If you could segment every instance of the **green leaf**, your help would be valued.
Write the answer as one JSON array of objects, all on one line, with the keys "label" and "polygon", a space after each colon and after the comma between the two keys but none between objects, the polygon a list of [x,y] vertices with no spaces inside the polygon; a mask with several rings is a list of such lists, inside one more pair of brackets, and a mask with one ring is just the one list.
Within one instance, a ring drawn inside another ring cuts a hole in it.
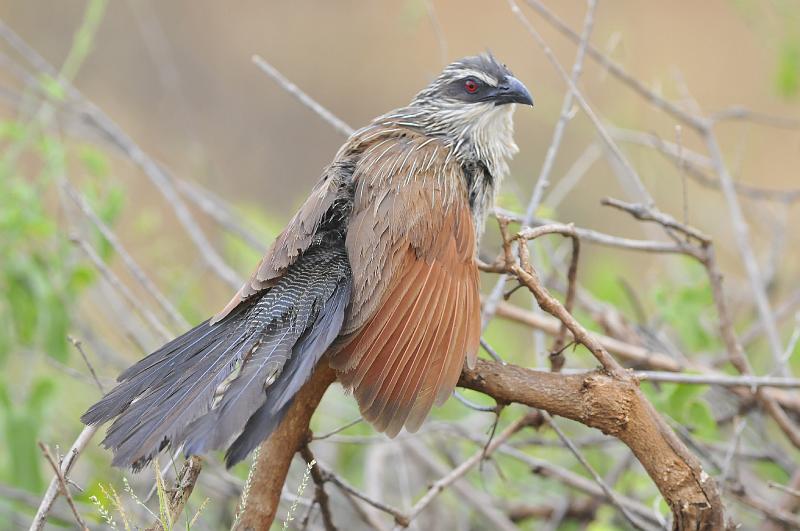
[{"label": "green leaf", "polygon": [[96,278],[95,272],[87,266],[79,263],[72,272],[69,284],[70,291],[74,293],[79,293],[89,286]]},{"label": "green leaf", "polygon": [[4,140],[17,141],[23,138],[25,128],[20,122],[14,121],[0,121],[0,140]]},{"label": "green leaf", "polygon": [[714,439],[718,436],[717,424],[714,418],[708,403],[702,400],[695,400],[690,405],[687,412],[688,421],[692,428],[695,435],[707,439]]},{"label": "green leaf", "polygon": [[666,407],[670,415],[681,421],[687,421],[689,417],[688,415],[690,407],[708,390],[708,386],[688,384],[675,384],[674,388],[668,397]]},{"label": "green leaf", "polygon": [[47,355],[61,362],[66,362],[69,357],[69,353],[67,341],[67,337],[70,321],[66,306],[60,302],[59,297],[48,297],[48,309],[45,314],[44,347]]},{"label": "green leaf", "polygon": [[781,465],[771,461],[758,461],[752,464],[754,468],[757,472],[758,476],[766,480],[770,480],[780,484],[786,484],[790,478],[786,471],[782,467]]},{"label": "green leaf", "polygon": [[65,97],[65,91],[62,85],[58,81],[48,74],[42,73],[39,78],[40,86],[50,99],[57,101],[63,101]]},{"label": "green leaf", "polygon": [[38,320],[38,313],[35,294],[27,279],[17,274],[12,274],[7,280],[6,291],[6,295],[10,308],[10,313],[16,334],[16,336],[23,345],[31,345],[34,339]]},{"label": "green leaf", "polygon": [[108,159],[104,153],[94,147],[94,146],[87,145],[80,148],[78,154],[80,160],[89,173],[91,175],[95,177],[106,177],[109,173],[109,164]]},{"label": "green leaf", "polygon": [[7,410],[12,410],[12,403],[10,398],[7,384],[2,380],[0,380],[0,404]]},{"label": "green leaf", "polygon": [[6,429],[7,453],[10,473],[15,481],[15,485],[31,492],[40,492],[43,487],[43,482],[40,464],[40,456],[37,444],[38,434],[38,421],[23,415],[9,414],[5,424]]},{"label": "green leaf", "polygon": [[46,403],[53,398],[56,388],[55,382],[49,378],[41,378],[36,381],[28,396],[27,407],[28,416],[37,420],[41,419],[46,408]]},{"label": "green leaf", "polygon": [[786,98],[795,96],[800,88],[800,41],[792,40],[788,40],[781,45],[778,60],[778,66],[776,74],[776,83],[779,93]]}]

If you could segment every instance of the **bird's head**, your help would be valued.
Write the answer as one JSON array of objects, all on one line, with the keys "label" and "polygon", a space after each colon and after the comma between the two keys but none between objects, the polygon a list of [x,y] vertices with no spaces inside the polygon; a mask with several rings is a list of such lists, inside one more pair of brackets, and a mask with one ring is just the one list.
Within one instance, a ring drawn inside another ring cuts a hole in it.
[{"label": "bird's head", "polygon": [[461,59],[446,66],[440,75],[427,87],[418,93],[411,106],[424,107],[448,107],[470,113],[477,108],[487,112],[508,104],[517,103],[533,106],[533,100],[528,90],[519,80],[515,78],[507,67],[490,54],[486,53]]},{"label": "bird's head", "polygon": [[514,104],[533,105],[533,98],[523,83],[513,76],[509,69],[492,55],[488,53],[464,58],[449,64],[433,82],[417,94],[407,111],[411,111],[414,121],[424,128],[427,134],[444,137],[454,148],[457,156],[465,158],[476,157],[496,167],[492,169],[504,174],[507,169],[506,160],[518,150],[512,139],[513,128],[512,115]]}]

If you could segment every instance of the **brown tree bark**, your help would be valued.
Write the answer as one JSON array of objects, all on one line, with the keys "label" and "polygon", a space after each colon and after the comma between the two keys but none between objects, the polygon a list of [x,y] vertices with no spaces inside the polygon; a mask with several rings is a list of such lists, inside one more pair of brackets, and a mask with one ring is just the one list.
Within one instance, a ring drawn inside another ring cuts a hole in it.
[{"label": "brown tree bark", "polygon": [[259,531],[269,529],[276,516],[283,486],[292,460],[295,454],[307,441],[309,433],[309,423],[314,412],[327,389],[335,379],[335,372],[325,363],[321,363],[310,379],[299,392],[281,424],[269,438],[261,444],[247,495],[243,501],[244,505],[236,530],[244,531]]},{"label": "brown tree bark", "polygon": [[502,402],[514,402],[545,410],[554,415],[558,415],[598,429],[606,434],[617,438],[629,447],[657,486],[672,510],[674,517],[674,529],[724,529],[723,507],[715,482],[702,468],[698,460],[675,435],[643,396],[636,382],[618,380],[600,371],[577,375],[566,375],[532,370],[512,365],[505,365],[480,359],[475,369],[463,369],[459,386],[482,392]]}]

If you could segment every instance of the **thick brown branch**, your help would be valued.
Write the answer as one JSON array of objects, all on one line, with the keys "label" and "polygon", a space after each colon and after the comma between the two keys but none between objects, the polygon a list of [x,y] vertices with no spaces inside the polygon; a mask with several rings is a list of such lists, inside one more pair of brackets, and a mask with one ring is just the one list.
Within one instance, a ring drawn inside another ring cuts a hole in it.
[{"label": "thick brown branch", "polygon": [[237,526],[237,530],[254,530],[269,529],[276,515],[282,490],[289,467],[296,452],[307,442],[309,422],[327,388],[335,379],[335,372],[325,364],[321,364],[297,395],[284,420],[273,434],[260,447],[247,498],[243,502],[244,506]]},{"label": "thick brown branch", "polygon": [[715,483],[652,408],[640,391],[635,381],[621,381],[599,371],[584,375],[566,375],[532,370],[483,360],[479,360],[476,368],[463,370],[459,386],[481,392],[503,401],[520,403],[580,422],[619,439],[631,449],[656,485],[672,509],[677,529],[724,529],[722,504]]}]

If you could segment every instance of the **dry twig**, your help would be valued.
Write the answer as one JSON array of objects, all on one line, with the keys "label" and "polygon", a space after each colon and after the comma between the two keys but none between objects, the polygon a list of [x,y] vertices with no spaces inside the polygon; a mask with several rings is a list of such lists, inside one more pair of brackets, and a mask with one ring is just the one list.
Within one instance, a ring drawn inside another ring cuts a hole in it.
[{"label": "dry twig", "polygon": [[[169,490],[168,507],[169,520],[174,523],[178,521],[190,496],[193,491],[202,469],[202,461],[199,457],[193,456],[185,460],[182,468],[175,479],[175,487]],[[151,526],[147,528],[147,531],[163,531],[163,526],[161,520],[156,520]]]},{"label": "dry twig", "polygon": [[60,491],[65,497],[75,519],[80,529],[87,531],[89,530],[79,513],[69,490],[65,476],[52,454],[50,450],[45,444],[40,441],[38,445],[42,453],[55,474],[55,478],[57,479]]}]

